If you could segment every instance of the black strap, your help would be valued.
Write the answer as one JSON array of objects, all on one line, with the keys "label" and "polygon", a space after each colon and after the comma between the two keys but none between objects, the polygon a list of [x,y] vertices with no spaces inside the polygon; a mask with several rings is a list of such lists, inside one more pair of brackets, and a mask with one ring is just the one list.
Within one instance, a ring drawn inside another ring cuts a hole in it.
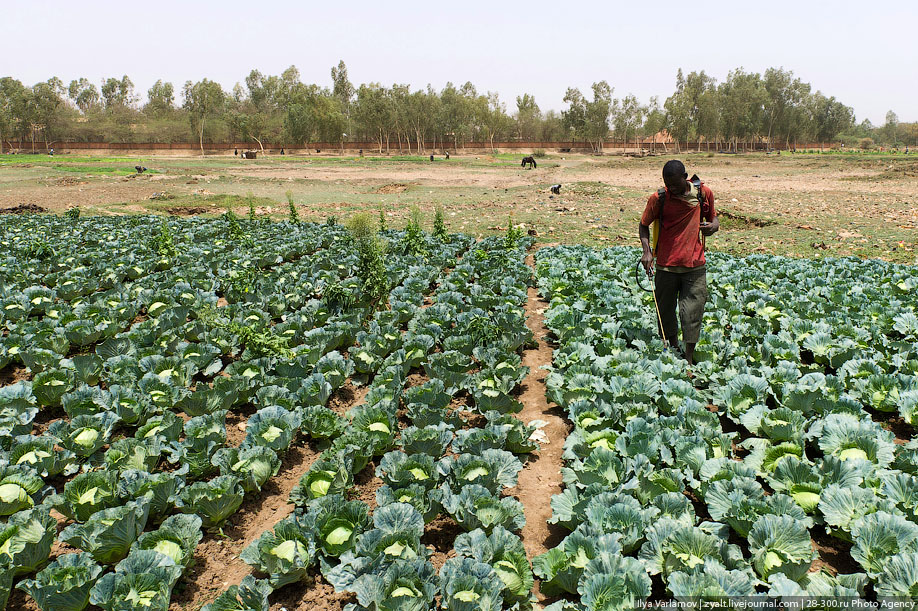
[{"label": "black strap", "polygon": [[659,208],[659,229],[662,233],[663,223],[663,210],[664,204],[666,197],[666,189],[662,188],[657,191]]}]

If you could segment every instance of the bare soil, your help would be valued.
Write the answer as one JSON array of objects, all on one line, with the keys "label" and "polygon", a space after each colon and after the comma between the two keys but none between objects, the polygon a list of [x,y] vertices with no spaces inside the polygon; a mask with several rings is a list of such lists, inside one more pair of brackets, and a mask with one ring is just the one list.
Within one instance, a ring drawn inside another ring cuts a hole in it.
[{"label": "bare soil", "polygon": [[[526,308],[526,324],[533,333],[537,347],[523,352],[523,364],[529,367],[529,373],[522,383],[519,399],[524,407],[516,416],[527,424],[535,419],[547,422],[542,430],[548,439],[529,459],[520,473],[517,486],[507,492],[520,500],[525,508],[526,523],[520,535],[530,560],[558,545],[565,535],[563,527],[547,523],[552,513],[550,502],[552,496],[562,491],[562,480],[561,476],[563,443],[569,432],[570,428],[560,408],[547,400],[545,383],[546,371],[540,368],[551,363],[553,351],[544,338],[550,333],[544,323],[543,312],[548,305],[535,288],[529,287]],[[534,256],[528,255],[527,264],[534,267]],[[540,602],[546,599],[535,589]]]},{"label": "bare soil", "polygon": [[[94,165],[133,167],[134,161],[56,157],[52,163],[0,165],[0,206],[15,207],[27,201],[55,213],[77,205],[87,214],[169,213],[168,205],[183,215],[200,208],[199,213],[221,214],[227,209],[248,212],[241,200],[251,192],[262,212],[278,219],[287,215],[286,194],[290,192],[302,220],[322,222],[331,214],[343,220],[358,212],[384,213],[394,227],[404,226],[415,204],[427,216],[441,206],[449,230],[484,235],[500,230],[509,215],[537,235],[539,242],[637,245],[636,225],[649,194],[661,186],[660,170],[664,157],[595,156],[576,154],[548,155],[535,171],[519,168],[518,157],[458,154],[449,161],[428,162],[424,157],[416,160],[293,155],[243,164],[221,155],[204,159],[145,155],[136,162],[156,169],[157,174],[129,178],[93,172]],[[911,264],[917,261],[918,204],[913,196],[916,184],[915,161],[909,158],[845,155],[728,155],[666,151],[665,157],[678,156],[714,190],[718,212],[723,213],[724,230],[708,241],[708,248],[736,254],[761,253],[811,257],[855,255]],[[546,191],[550,184],[562,184],[560,196]],[[165,194],[171,202],[151,201],[151,196]]]},{"label": "bare soil", "polygon": [[167,208],[167,212],[172,215],[181,216],[191,216],[213,212],[212,209],[198,206],[197,207],[191,206],[176,206],[174,207]]},{"label": "bare soil", "polygon": [[47,208],[34,204],[20,204],[12,207],[0,208],[0,214],[13,214],[36,213],[41,213],[48,212]]},{"label": "bare soil", "polygon": [[237,584],[250,572],[250,567],[239,558],[241,551],[266,531],[292,512],[293,506],[288,503],[289,494],[320,453],[311,443],[295,443],[285,455],[278,475],[268,481],[258,495],[246,499],[240,508],[223,527],[224,536],[217,534],[207,534],[195,550],[195,565],[176,588],[170,607],[172,611],[199,608],[203,603],[209,602],[230,585]]},{"label": "bare soil", "polygon": [[30,370],[24,366],[10,364],[0,370],[0,387],[14,384],[20,381],[30,380],[32,376]]}]

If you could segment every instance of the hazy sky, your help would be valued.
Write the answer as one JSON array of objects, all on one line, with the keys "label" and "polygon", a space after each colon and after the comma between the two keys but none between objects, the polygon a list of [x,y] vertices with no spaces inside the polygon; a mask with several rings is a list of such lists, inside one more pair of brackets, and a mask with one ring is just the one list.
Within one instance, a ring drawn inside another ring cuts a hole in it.
[{"label": "hazy sky", "polygon": [[352,82],[408,83],[414,88],[472,81],[480,92],[497,91],[512,112],[517,94],[531,92],[542,109],[562,110],[565,88],[576,86],[586,93],[593,81],[608,80],[617,98],[632,92],[645,102],[654,94],[664,98],[673,92],[676,70],[704,70],[720,81],[736,66],[758,72],[781,65],[818,89],[853,107],[858,121],[865,118],[882,125],[887,110],[894,110],[902,121],[918,121],[918,0],[856,2],[843,0],[703,1],[660,1],[605,2],[520,0],[339,1],[193,0],[104,1],[1,0],[0,19],[4,52],[0,61],[0,76],[14,76],[28,85],[55,75],[66,83],[83,75],[96,83],[109,76],[129,75],[143,98],[149,86],[159,78],[175,83],[177,93],[185,81],[209,77],[230,89],[253,69],[276,75],[292,64],[298,66],[303,81],[330,84],[330,68],[343,58]]}]

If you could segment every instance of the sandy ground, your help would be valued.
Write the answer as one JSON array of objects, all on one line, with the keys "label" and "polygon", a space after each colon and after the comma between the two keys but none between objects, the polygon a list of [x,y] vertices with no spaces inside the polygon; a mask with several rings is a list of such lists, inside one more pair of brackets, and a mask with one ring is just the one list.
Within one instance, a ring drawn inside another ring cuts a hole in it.
[{"label": "sandy ground", "polygon": [[[522,169],[514,156],[456,155],[449,160],[335,157],[274,157],[249,163],[224,157],[190,158],[150,157],[137,158],[155,174],[130,175],[136,160],[121,158],[42,158],[25,163],[0,160],[0,209],[31,203],[55,213],[77,205],[87,214],[135,214],[152,212],[178,214],[221,214],[227,207],[246,215],[249,196],[255,200],[258,214],[282,218],[288,214],[288,197],[293,200],[302,219],[320,221],[333,215],[343,219],[359,211],[382,212],[394,228],[403,225],[415,205],[430,219],[436,206],[444,208],[449,229],[484,235],[505,229],[507,222],[522,223],[536,232],[539,241],[637,245],[636,225],[648,195],[661,186],[660,169],[670,155],[638,158],[616,156],[554,155],[540,160],[537,170]],[[682,155],[690,173],[697,173],[714,191],[718,209],[725,213],[724,231],[708,244],[713,249],[739,254],[758,252],[801,256],[858,255],[914,264],[918,216],[918,159],[904,156],[784,155],[780,156],[692,154]],[[562,183],[561,195],[553,196],[547,187]]]}]

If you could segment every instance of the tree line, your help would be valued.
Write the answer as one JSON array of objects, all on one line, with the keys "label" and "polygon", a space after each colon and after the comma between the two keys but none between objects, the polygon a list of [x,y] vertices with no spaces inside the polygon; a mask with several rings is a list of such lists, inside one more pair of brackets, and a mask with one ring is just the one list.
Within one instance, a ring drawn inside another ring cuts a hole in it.
[{"label": "tree line", "polygon": [[721,82],[703,72],[677,73],[674,93],[664,100],[654,97],[645,103],[632,94],[614,98],[614,89],[605,80],[594,83],[586,95],[577,88],[568,88],[563,99],[566,109],[542,111],[531,93],[516,96],[515,108],[509,109],[496,92],[480,93],[472,83],[415,89],[406,84],[382,85],[378,83],[352,84],[343,61],[331,68],[331,85],[303,83],[294,65],[276,76],[253,70],[229,91],[213,80],[188,81],[178,90],[172,83],[160,80],[150,87],[143,102],[129,76],[106,78],[99,86],[83,77],[66,84],[56,76],[30,87],[11,77],[0,78],[0,143],[9,149],[68,141],[137,142],[186,142],[193,138],[204,151],[204,142],[246,142],[257,148],[266,142],[308,147],[310,142],[372,142],[379,152],[395,149],[423,154],[430,143],[436,148],[460,148],[467,142],[523,141],[528,142],[588,142],[595,152],[613,142],[623,145],[649,140],[655,147],[657,135],[666,132],[677,142],[714,143],[717,148],[738,150],[755,141],[788,148],[797,142],[845,142],[852,146],[918,144],[918,123],[900,123],[891,110],[884,126],[874,126],[867,120],[857,123],[852,108],[812,87],[784,68],[770,68],[761,74],[735,69]]}]

